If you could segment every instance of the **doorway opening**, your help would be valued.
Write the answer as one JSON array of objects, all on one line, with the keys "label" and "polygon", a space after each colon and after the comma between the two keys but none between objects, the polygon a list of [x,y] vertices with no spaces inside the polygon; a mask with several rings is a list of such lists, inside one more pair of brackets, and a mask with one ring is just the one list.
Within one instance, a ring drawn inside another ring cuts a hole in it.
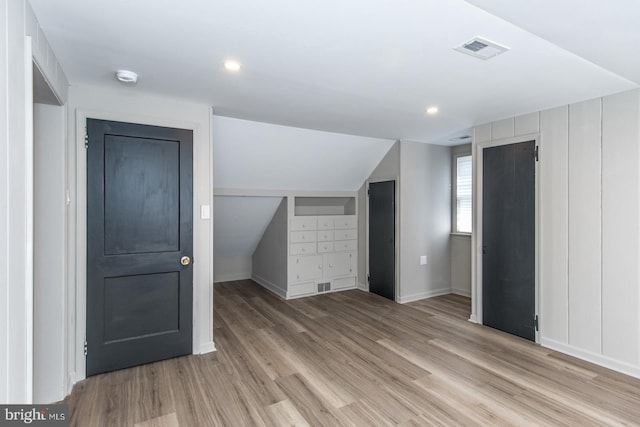
[{"label": "doorway opening", "polygon": [[396,285],[396,181],[392,180],[368,183],[368,235],[368,275],[367,273],[369,291],[395,301],[397,296]]}]

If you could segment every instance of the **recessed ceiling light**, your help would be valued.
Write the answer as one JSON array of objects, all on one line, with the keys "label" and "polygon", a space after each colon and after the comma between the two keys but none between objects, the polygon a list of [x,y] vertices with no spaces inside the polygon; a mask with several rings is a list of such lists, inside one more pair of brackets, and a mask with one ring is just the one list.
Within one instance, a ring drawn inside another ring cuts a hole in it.
[{"label": "recessed ceiling light", "polygon": [[233,60],[228,60],[224,62],[224,67],[229,71],[236,72],[240,70],[241,66],[242,65],[238,62]]},{"label": "recessed ceiling light", "polygon": [[436,114],[438,111],[438,107],[434,106],[427,108],[426,113],[429,114]]},{"label": "recessed ceiling light", "polygon": [[127,70],[120,70],[116,71],[116,77],[120,82],[129,84],[133,84],[137,82],[138,75],[135,72]]}]

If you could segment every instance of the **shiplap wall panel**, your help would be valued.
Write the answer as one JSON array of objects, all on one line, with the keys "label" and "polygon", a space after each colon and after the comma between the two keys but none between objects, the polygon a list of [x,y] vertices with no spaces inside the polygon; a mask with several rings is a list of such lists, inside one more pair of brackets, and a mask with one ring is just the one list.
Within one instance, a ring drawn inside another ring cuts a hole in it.
[{"label": "shiplap wall panel", "polygon": [[540,246],[540,329],[543,337],[568,344],[568,260],[569,256],[568,249],[568,161],[568,105],[540,112],[540,141],[539,146],[541,160],[540,165]]},{"label": "shiplap wall panel", "polygon": [[477,143],[489,141],[492,139],[491,130],[492,126],[490,122],[489,124],[483,124],[485,125],[475,126],[473,134],[473,139],[474,143]]},{"label": "shiplap wall panel", "polygon": [[601,249],[601,99],[597,99],[569,105],[569,160],[568,164],[569,180],[569,306],[569,344],[597,354],[601,353],[601,318],[601,264],[602,260]]},{"label": "shiplap wall panel", "polygon": [[639,330],[638,325],[638,298],[640,278],[638,262],[639,254],[639,245],[640,195],[638,189],[640,181],[640,150],[639,146],[640,136],[639,124],[640,110],[640,98],[638,90],[614,95],[603,98],[602,137],[602,248],[603,265],[602,314],[603,355],[630,363],[638,363]]},{"label": "shiplap wall panel", "polygon": [[491,123],[491,139],[496,140],[513,137],[514,135],[514,118],[511,118]]},{"label": "shiplap wall panel", "polygon": [[517,136],[531,134],[536,133],[540,131],[540,113],[536,112],[520,116],[514,118],[514,135]]}]

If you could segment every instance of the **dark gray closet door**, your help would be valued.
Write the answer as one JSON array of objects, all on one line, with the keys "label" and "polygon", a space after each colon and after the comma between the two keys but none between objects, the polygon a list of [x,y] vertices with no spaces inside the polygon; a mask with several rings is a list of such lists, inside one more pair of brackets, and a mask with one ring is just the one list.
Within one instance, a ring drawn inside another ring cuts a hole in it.
[{"label": "dark gray closet door", "polygon": [[482,266],[482,293],[483,301],[482,312],[483,324],[531,340],[535,340],[534,318],[535,314],[535,161],[534,157],[535,141],[513,144],[483,149],[483,183],[482,234],[483,253]]},{"label": "dark gray closet door", "polygon": [[86,373],[90,375],[192,353],[192,267],[189,260],[192,255],[192,131],[134,124],[87,119],[89,142],[87,156],[87,348]]},{"label": "dark gray closet door", "polygon": [[395,301],[395,181],[390,181],[369,183],[369,291]]}]

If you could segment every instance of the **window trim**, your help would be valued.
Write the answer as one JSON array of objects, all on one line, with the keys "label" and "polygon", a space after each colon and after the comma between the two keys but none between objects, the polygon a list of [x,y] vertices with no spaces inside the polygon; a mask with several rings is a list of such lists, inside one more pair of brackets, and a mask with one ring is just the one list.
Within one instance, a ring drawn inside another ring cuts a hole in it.
[{"label": "window trim", "polygon": [[[451,171],[451,235],[466,236],[471,236],[473,232],[461,232],[457,230],[457,160],[459,157],[472,156],[472,144],[465,144],[451,147],[452,164]],[[473,165],[473,158],[472,163]],[[473,173],[472,178],[473,180]],[[473,223],[472,228],[473,230]]]}]

